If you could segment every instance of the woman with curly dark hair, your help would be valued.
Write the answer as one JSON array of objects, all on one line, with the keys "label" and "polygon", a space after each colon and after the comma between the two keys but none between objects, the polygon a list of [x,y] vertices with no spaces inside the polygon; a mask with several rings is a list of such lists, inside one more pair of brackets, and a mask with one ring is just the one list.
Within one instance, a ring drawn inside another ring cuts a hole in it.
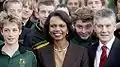
[{"label": "woman with curly dark hair", "polygon": [[59,10],[56,11],[51,13],[48,17],[46,21],[44,26],[44,30],[46,38],[46,39],[49,43],[48,45],[39,49],[38,52],[37,58],[38,60],[38,67],[88,67],[88,59],[87,50],[84,48],[80,46],[75,44],[70,41],[73,35],[72,34],[73,29],[72,28],[71,21],[67,13],[63,11]]}]

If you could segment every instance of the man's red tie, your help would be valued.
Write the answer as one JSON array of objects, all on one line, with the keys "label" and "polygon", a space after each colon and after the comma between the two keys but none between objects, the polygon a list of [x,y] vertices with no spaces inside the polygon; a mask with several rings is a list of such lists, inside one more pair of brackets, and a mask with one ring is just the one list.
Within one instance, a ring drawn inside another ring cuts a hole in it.
[{"label": "man's red tie", "polygon": [[99,67],[104,67],[105,64],[107,60],[107,51],[106,53],[107,47],[105,46],[100,47],[102,48],[102,53],[100,58],[100,62]]}]

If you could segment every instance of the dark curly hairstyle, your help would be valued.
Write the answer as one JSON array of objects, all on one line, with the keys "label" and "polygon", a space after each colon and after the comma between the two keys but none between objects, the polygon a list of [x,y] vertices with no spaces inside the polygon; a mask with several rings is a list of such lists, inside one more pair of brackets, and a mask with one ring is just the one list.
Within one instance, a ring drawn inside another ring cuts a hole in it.
[{"label": "dark curly hairstyle", "polygon": [[67,13],[61,10],[57,10],[57,11],[52,12],[48,17],[45,22],[44,27],[44,31],[45,37],[47,41],[52,42],[52,39],[50,35],[49,36],[49,31],[50,19],[55,16],[57,16],[61,18],[66,24],[68,29],[68,35],[67,33],[66,38],[68,41],[72,38],[73,32],[72,34],[73,31],[71,19],[69,17]]}]

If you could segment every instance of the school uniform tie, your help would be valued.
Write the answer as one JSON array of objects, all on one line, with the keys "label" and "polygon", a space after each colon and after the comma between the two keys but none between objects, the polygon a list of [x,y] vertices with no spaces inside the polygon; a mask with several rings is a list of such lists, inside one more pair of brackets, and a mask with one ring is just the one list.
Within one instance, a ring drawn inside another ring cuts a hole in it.
[{"label": "school uniform tie", "polygon": [[100,58],[100,62],[99,67],[104,67],[105,64],[107,60],[107,51],[106,53],[107,47],[106,46],[102,46],[101,49],[102,49],[102,53]]}]

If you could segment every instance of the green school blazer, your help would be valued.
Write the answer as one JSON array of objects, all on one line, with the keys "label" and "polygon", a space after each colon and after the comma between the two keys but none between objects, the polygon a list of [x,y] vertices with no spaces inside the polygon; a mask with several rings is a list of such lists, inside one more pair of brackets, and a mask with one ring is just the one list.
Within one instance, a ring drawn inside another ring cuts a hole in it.
[{"label": "green school blazer", "polygon": [[23,46],[20,46],[18,51],[16,51],[12,57],[9,57],[5,52],[1,51],[1,50],[3,46],[4,45],[0,45],[0,67],[36,67],[37,65],[36,57],[35,56],[33,52],[31,51],[26,50]]}]

